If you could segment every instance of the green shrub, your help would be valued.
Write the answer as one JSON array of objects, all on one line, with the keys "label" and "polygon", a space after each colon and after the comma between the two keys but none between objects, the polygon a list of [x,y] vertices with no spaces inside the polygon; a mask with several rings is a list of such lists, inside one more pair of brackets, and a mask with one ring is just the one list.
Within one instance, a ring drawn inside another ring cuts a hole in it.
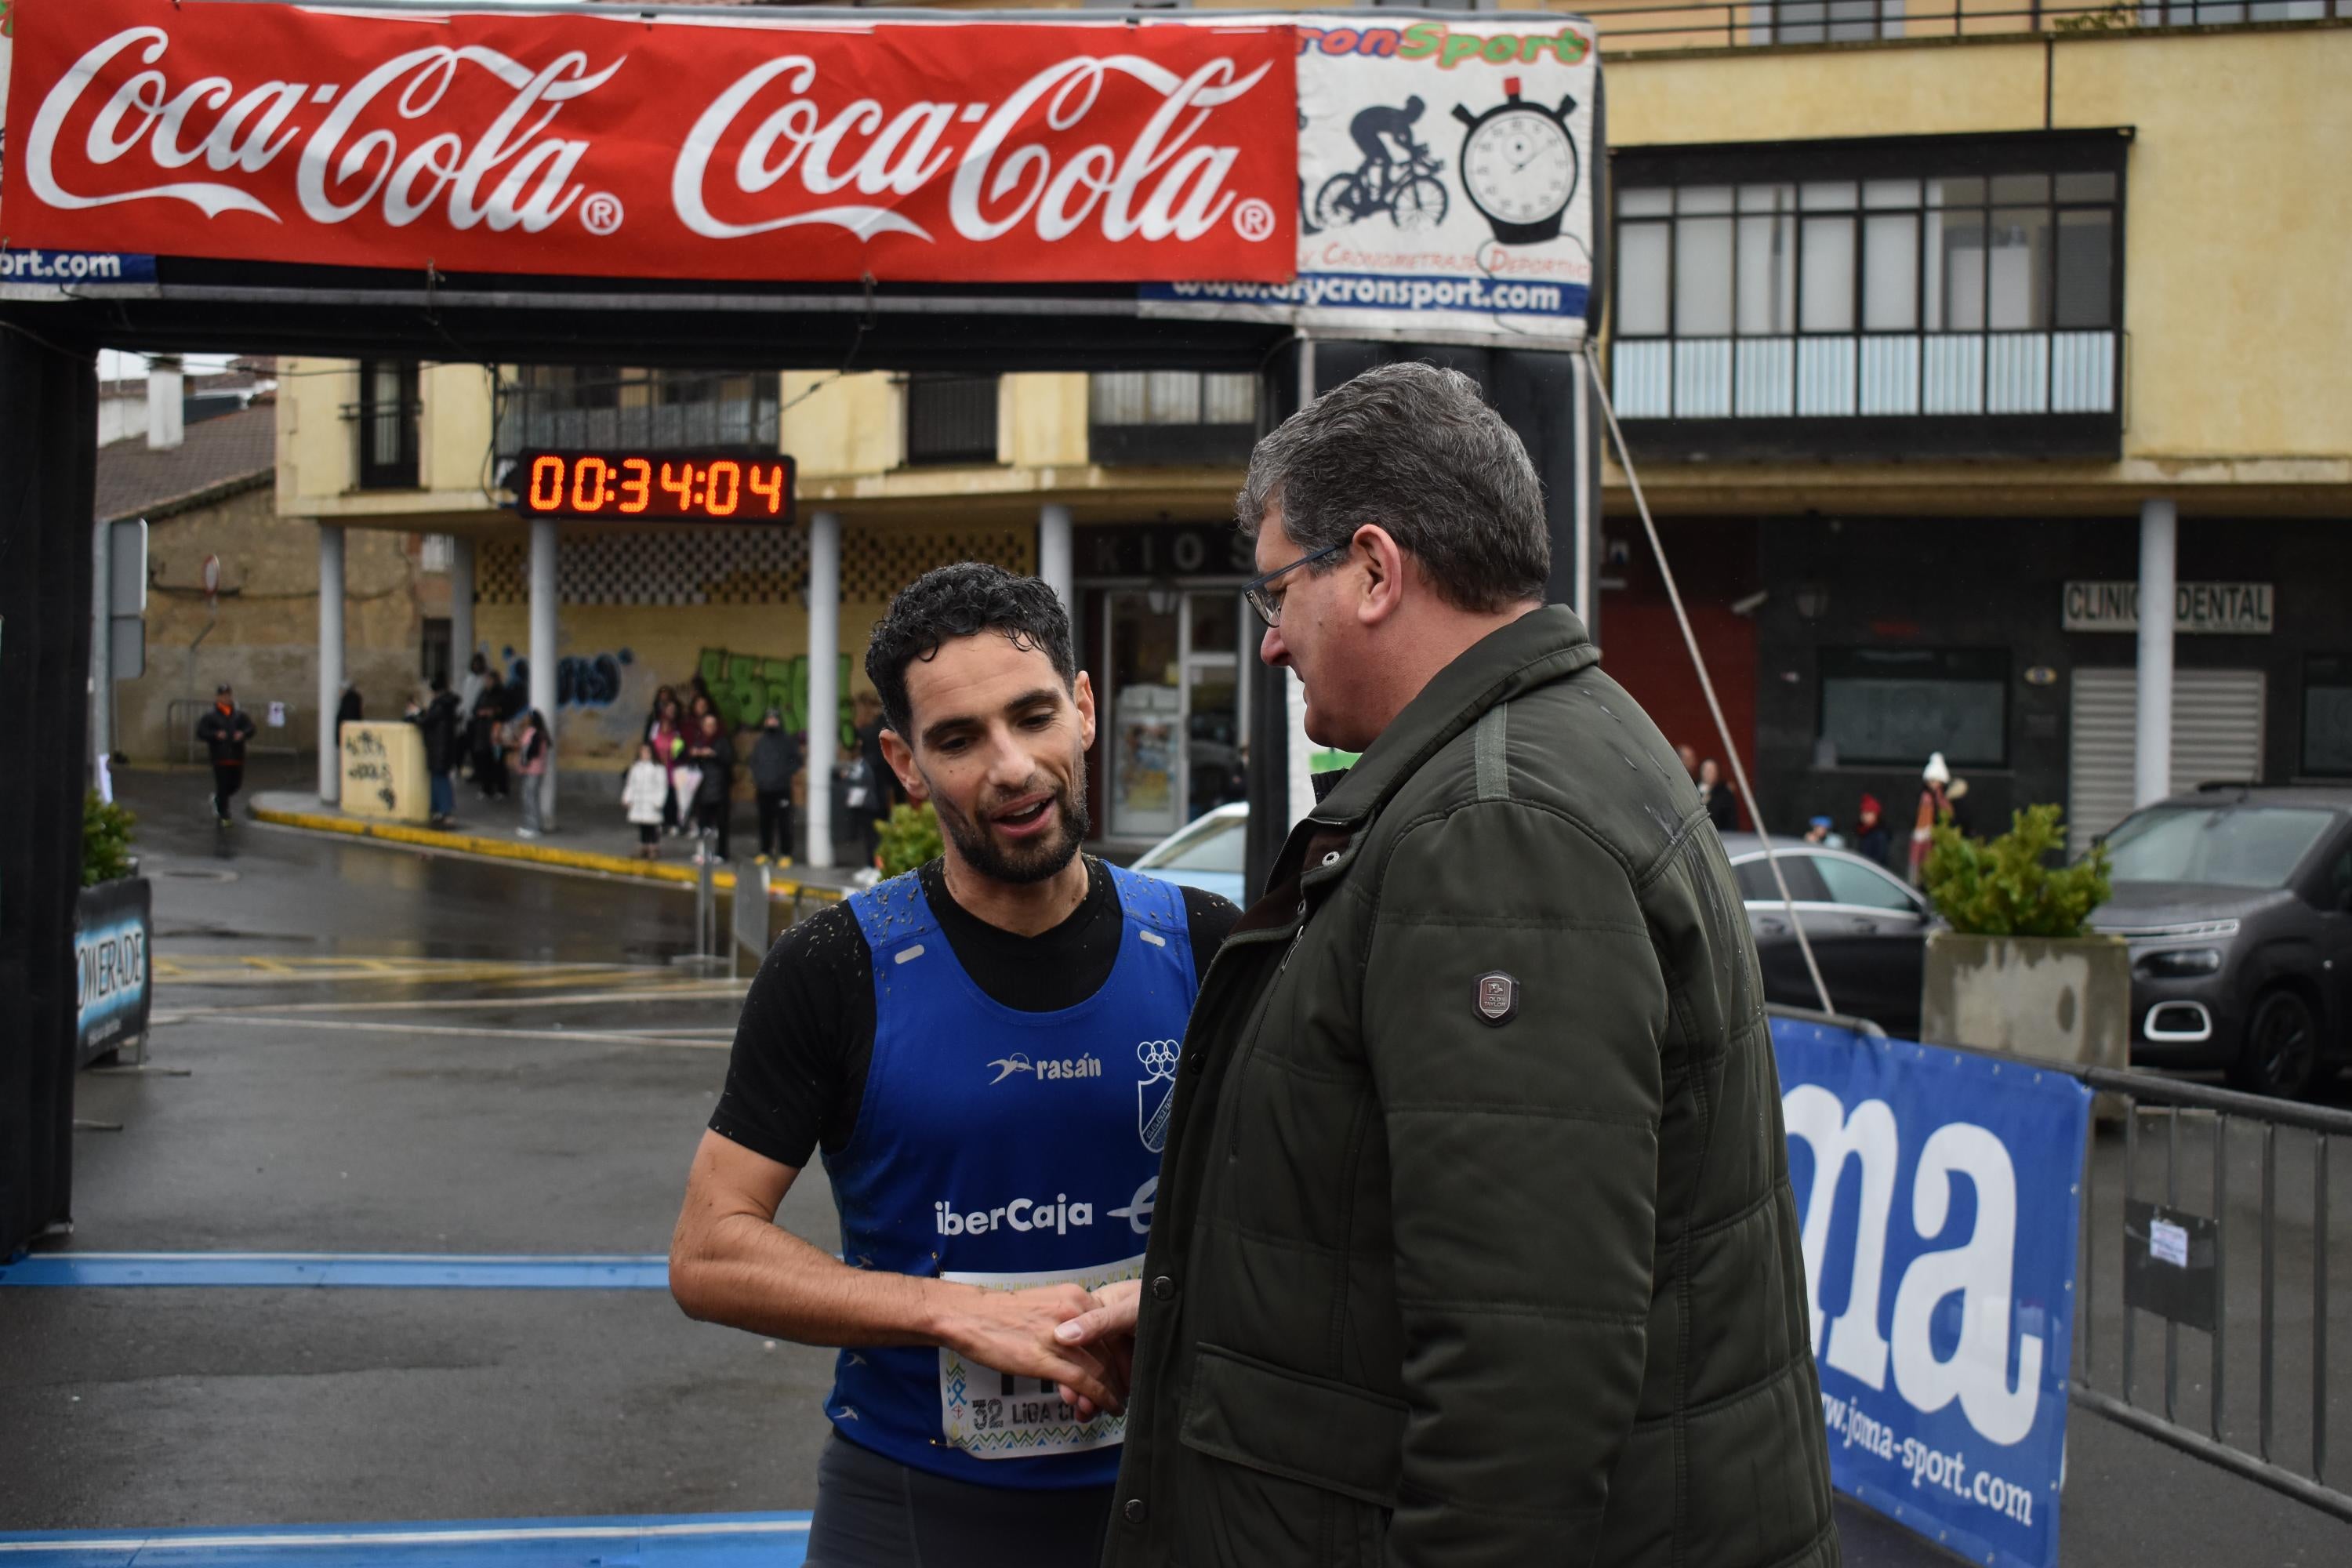
[{"label": "green shrub", "polygon": [[919,806],[902,803],[894,806],[890,816],[881,825],[878,857],[883,876],[896,876],[926,863],[944,853],[941,834],[932,806],[927,802]]},{"label": "green shrub", "polygon": [[2101,844],[2079,863],[2053,868],[2048,862],[2063,852],[2063,809],[2053,805],[2039,805],[2013,814],[2011,831],[1990,841],[1971,839],[1950,826],[1948,815],[1934,830],[1931,848],[1923,868],[1924,888],[1939,913],[1958,932],[1976,935],[2071,938],[2088,934],[2088,917],[2111,893],[2107,851]]},{"label": "green shrub", "polygon": [[130,875],[132,868],[131,851],[135,816],[121,805],[105,803],[93,789],[85,795],[82,833],[82,886],[87,887]]}]

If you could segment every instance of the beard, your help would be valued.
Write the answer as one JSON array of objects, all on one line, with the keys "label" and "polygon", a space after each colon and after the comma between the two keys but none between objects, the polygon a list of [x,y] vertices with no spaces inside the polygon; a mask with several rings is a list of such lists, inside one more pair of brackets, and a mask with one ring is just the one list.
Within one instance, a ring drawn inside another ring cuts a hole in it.
[{"label": "beard", "polygon": [[[935,791],[931,801],[943,832],[963,859],[977,874],[1001,883],[1020,887],[1047,880],[1066,868],[1092,830],[1082,773],[1074,772],[1071,783],[1053,786],[1053,802],[1058,825],[1057,832],[1035,843],[1013,847],[1002,846],[982,820],[965,815]],[[996,798],[998,802],[1034,793],[1046,784],[1042,775]],[[983,802],[980,817],[984,818],[995,806]]]}]

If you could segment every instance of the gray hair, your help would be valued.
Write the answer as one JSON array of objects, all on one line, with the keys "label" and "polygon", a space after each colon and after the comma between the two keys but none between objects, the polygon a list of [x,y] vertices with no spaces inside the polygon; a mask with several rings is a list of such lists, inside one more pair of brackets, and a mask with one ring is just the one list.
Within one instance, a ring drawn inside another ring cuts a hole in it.
[{"label": "gray hair", "polygon": [[[1321,395],[1257,443],[1235,508],[1243,533],[1255,539],[1269,509],[1280,507],[1282,531],[1307,553],[1342,543],[1364,524],[1378,524],[1419,563],[1443,597],[1459,608],[1482,614],[1543,595],[1549,577],[1550,543],[1540,484],[1521,442],[1465,374],[1419,363],[1398,363],[1373,368]],[[1338,564],[1325,561],[1307,569],[1319,574]]]}]

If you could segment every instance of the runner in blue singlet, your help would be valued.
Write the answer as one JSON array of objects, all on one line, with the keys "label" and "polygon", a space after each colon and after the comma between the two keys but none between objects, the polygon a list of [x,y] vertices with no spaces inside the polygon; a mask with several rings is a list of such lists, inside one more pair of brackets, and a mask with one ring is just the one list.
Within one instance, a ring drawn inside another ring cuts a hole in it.
[{"label": "runner in blue singlet", "polygon": [[[942,858],[824,911],[779,940],[747,996],[723,1097],[697,1154],[672,1254],[671,1288],[690,1315],[843,1351],[824,1410],[835,1431],[820,1463],[810,1565],[1093,1564],[1118,1467],[1123,1373],[1057,1344],[1053,1328],[1093,1305],[1092,1290],[1140,1268],[1179,1048],[1200,973],[1239,913],[1223,900],[1119,869],[1077,853],[1087,830],[1083,756],[1094,735],[1094,703],[1060,602],[1045,584],[970,563],[931,572],[902,593],[875,631],[866,667],[885,706],[887,759],[915,798],[935,804],[948,848]],[[812,1154],[820,1152],[841,1214],[842,1260],[774,1226],[777,1205]],[[1101,1411],[1063,1402],[1059,1384],[1086,1394]]]}]

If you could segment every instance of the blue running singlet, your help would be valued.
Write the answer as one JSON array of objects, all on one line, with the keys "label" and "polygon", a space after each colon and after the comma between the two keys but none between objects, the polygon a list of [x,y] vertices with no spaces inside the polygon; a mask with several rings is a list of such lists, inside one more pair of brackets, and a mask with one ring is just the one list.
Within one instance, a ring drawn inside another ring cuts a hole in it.
[{"label": "blue running singlet", "polygon": [[[1124,926],[1109,978],[1084,1003],[1051,1013],[1019,1012],[991,999],[960,965],[914,874],[900,875],[849,900],[872,952],[877,1024],[864,1098],[850,1141],[824,1158],[840,1214],[844,1258],[853,1266],[1010,1289],[1071,1281],[1089,1289],[1140,1274],[1181,1046],[1197,985],[1185,910],[1178,887],[1108,865]],[[940,1347],[873,1347],[842,1351],[826,1412],[845,1438],[924,1472],[991,1486],[1035,1489],[1112,1485],[1125,1420],[1104,1414],[1083,1423],[1049,1384],[1007,1376]]]}]

